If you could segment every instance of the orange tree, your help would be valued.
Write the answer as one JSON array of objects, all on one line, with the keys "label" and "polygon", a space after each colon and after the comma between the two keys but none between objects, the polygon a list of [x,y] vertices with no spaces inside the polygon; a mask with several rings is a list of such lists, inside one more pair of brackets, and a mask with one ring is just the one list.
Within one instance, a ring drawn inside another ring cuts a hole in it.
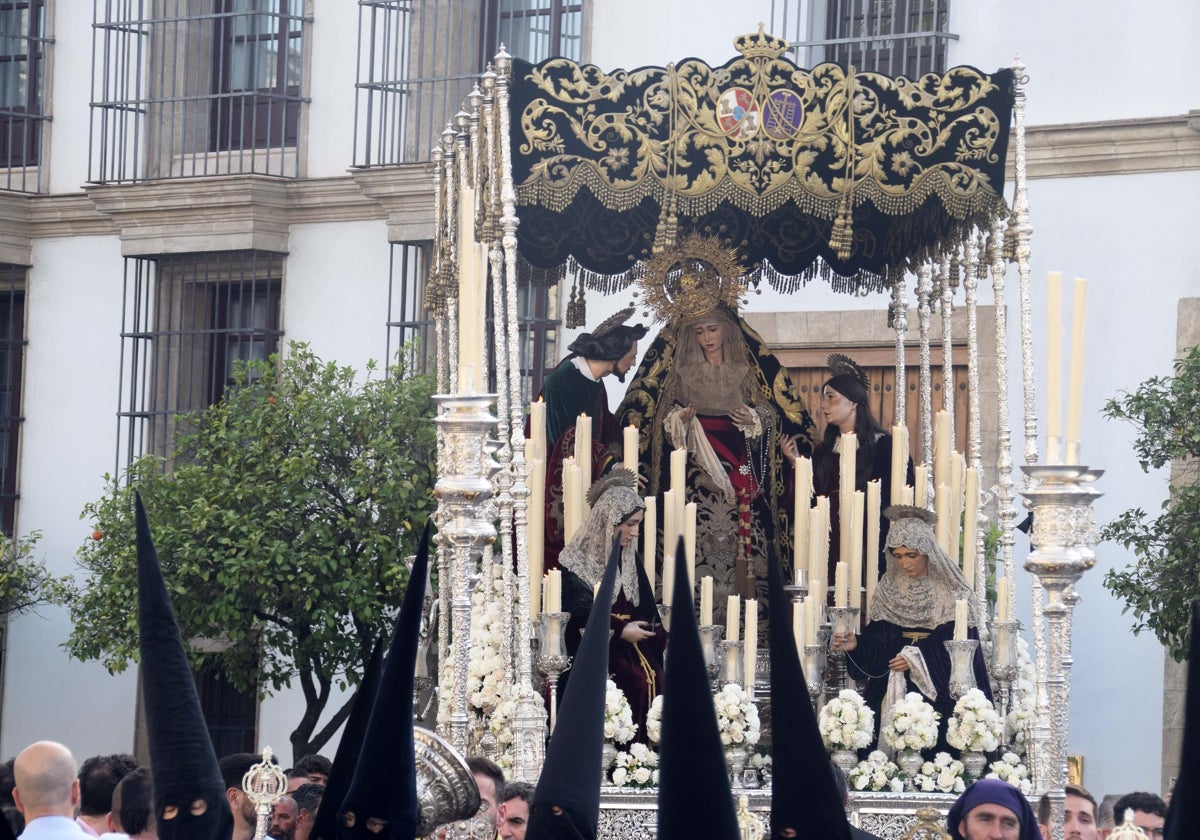
[{"label": "orange tree", "polygon": [[139,490],[148,511],[157,551],[195,666],[218,667],[236,688],[268,694],[288,686],[299,687],[307,705],[290,737],[295,757],[319,750],[343,722],[350,703],[327,710],[334,689],[356,685],[377,640],[387,638],[408,577],[404,558],[412,553],[434,504],[436,442],[430,377],[411,374],[399,365],[379,376],[371,363],[361,379],[353,369],[321,361],[304,345],[292,343],[286,355],[243,367],[222,401],[187,419],[169,471],[159,457],[143,456],[120,478],[109,477],[105,495],[83,509],[95,530],[76,554],[83,576],[68,604],[75,625],[65,647],[76,659],[99,659],[110,672],[122,671],[137,658],[136,559],[132,494]]},{"label": "orange tree", "polygon": [[1150,378],[1133,391],[1107,401],[1104,415],[1132,423],[1137,430],[1133,449],[1144,472],[1172,464],[1176,476],[1156,518],[1139,507],[1124,512],[1104,527],[1100,537],[1116,542],[1133,551],[1137,561],[1123,569],[1109,569],[1103,584],[1126,603],[1125,612],[1133,612],[1135,633],[1149,628],[1179,662],[1188,655],[1191,602],[1200,596],[1200,464],[1200,347],[1194,347],[1175,363],[1174,376]]}]

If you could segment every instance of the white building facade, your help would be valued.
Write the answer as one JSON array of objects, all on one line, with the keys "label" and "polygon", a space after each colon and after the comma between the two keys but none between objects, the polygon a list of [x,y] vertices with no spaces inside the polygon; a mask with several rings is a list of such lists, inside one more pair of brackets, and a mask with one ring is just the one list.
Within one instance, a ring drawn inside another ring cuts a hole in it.
[{"label": "white building facade", "polygon": [[[1045,322],[1041,281],[1053,269],[1091,279],[1083,436],[1085,462],[1104,469],[1098,522],[1136,505],[1153,511],[1166,495],[1166,474],[1143,475],[1130,451],[1131,430],[1101,418],[1103,401],[1169,368],[1179,348],[1200,340],[1200,264],[1190,246],[1200,223],[1200,107],[1188,56],[1200,23],[1200,8],[1188,0],[1169,0],[1153,16],[1131,14],[1127,4],[915,0],[868,4],[863,0],[518,0],[502,3],[437,0],[130,0],[94,6],[77,0],[0,2],[0,95],[8,170],[0,169],[0,270],[9,330],[0,340],[18,358],[0,387],[10,400],[3,488],[6,530],[45,533],[39,548],[53,573],[75,572],[74,553],[93,528],[78,514],[129,457],[170,443],[169,416],[218,397],[232,360],[269,353],[289,340],[307,341],[322,358],[361,368],[425,329],[419,304],[425,244],[433,237],[431,150],[488,56],[502,40],[516,54],[536,60],[558,51],[605,68],[658,65],[692,55],[718,65],[733,56],[732,39],[763,23],[799,45],[795,60],[805,66],[840,55],[838,42],[864,30],[880,37],[848,60],[895,62],[878,69],[970,64],[990,71],[1019,59],[1025,65],[1033,258],[1035,355]],[[1151,637],[1133,637],[1120,603],[1100,585],[1104,570],[1132,562],[1122,548],[1101,544],[1096,568],[1081,580],[1074,641],[1070,751],[1085,757],[1084,783],[1096,794],[1161,789],[1173,773],[1179,721],[1164,712],[1163,650]],[[134,749],[137,673],[109,676],[99,664],[70,661],[61,647],[70,630],[65,610],[47,608],[11,619],[4,633],[0,755],[7,758],[37,738],[63,740],[79,757]],[[818,280],[794,296],[764,295],[753,300],[751,320],[783,351],[882,343],[887,300],[835,294]],[[250,704],[239,724],[251,746],[283,748],[303,706],[296,691]],[[564,345],[558,292],[528,296],[529,368],[554,364]],[[1008,297],[1014,463],[1023,463],[1016,282]]]}]

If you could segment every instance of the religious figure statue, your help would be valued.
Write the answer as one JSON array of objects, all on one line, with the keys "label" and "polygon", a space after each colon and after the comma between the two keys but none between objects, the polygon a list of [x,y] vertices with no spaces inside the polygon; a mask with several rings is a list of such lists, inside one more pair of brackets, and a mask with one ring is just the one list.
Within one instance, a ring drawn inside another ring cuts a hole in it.
[{"label": "religious figure statue", "polygon": [[661,623],[649,579],[639,561],[638,538],[646,506],[637,491],[636,475],[618,466],[589,489],[590,514],[560,554],[563,608],[568,614],[566,649],[573,659],[594,604],[594,592],[599,583],[615,542],[621,547],[613,600],[610,606],[609,674],[629,701],[637,731],[634,740],[646,741],[645,719],[652,702],[662,689],[663,659],[667,634]]},{"label": "religious figure statue", "polygon": [[[868,609],[867,624],[860,635],[836,634],[831,641],[834,648],[845,651],[851,677],[868,682],[863,696],[876,713],[876,731],[893,703],[911,691],[920,691],[941,716],[937,749],[957,753],[946,742],[946,726],[957,700],[950,695],[950,659],[944,643],[953,637],[957,601],[967,601],[967,637],[978,639],[979,611],[970,586],[958,566],[938,544],[934,527],[936,516],[926,509],[908,506],[891,506],[883,512],[890,523],[886,543],[892,558],[885,574],[881,577]],[[991,700],[992,696],[982,650],[977,647],[973,664],[976,685]]]},{"label": "religious figure statue", "polygon": [[639,426],[640,467],[649,496],[669,490],[670,454],[676,448],[687,449],[686,500],[697,504],[696,577],[714,577],[714,621],[722,621],[727,594],[766,601],[767,559],[770,550],[786,565],[791,559],[791,471],[780,445],[785,436],[796,441],[799,452],[810,453],[813,425],[785,368],[736,311],[745,287],[736,252],[711,239],[694,236],[683,239],[678,248],[651,258],[643,280],[645,303],[665,325],[648,349],[618,411],[621,423]]},{"label": "religious figure statue", "polygon": [[646,335],[647,329],[644,325],[626,323],[633,314],[631,307],[612,315],[591,332],[582,333],[569,347],[569,354],[544,380],[540,396],[546,404],[547,463],[544,569],[554,568],[564,543],[563,486],[562,461],[575,455],[576,419],[582,414],[590,416],[592,421],[592,476],[601,476],[619,460],[621,439],[615,418],[609,407],[608,393],[603,381],[610,374],[622,383],[636,360],[639,340]]},{"label": "religious figure statue", "polygon": [[[821,394],[821,411],[826,425],[821,440],[812,452],[814,495],[829,497],[831,528],[827,580],[833,580],[840,544],[840,454],[843,434],[854,433],[856,445],[854,490],[865,492],[869,481],[880,481],[880,510],[891,506],[891,483],[893,440],[876,419],[870,404],[870,384],[866,372],[848,356],[835,353],[828,357],[827,365],[831,375],[823,384]],[[784,440],[785,455],[794,463],[799,454],[797,445]],[[910,457],[906,463],[906,485],[914,484],[914,468]],[[887,570],[888,551],[883,550],[879,559],[880,575]],[[885,545],[886,522],[880,521],[879,546]],[[862,582],[851,582],[852,586],[863,586]]]}]

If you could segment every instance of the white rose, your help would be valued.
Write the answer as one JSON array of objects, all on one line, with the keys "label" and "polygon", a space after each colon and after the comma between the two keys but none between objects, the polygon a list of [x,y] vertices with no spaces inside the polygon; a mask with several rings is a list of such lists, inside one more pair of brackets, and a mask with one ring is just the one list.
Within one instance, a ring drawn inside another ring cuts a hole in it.
[{"label": "white rose", "polygon": [[625,785],[628,779],[628,771],[623,767],[617,767],[612,774],[613,783],[617,786],[621,786]]},{"label": "white rose", "polygon": [[645,784],[650,780],[651,772],[647,767],[638,767],[633,774],[634,781],[639,784]]}]

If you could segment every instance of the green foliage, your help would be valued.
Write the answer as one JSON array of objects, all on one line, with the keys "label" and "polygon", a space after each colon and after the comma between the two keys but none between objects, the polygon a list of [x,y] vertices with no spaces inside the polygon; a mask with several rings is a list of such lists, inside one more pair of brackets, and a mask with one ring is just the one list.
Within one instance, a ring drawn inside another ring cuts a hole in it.
[{"label": "green foliage", "polygon": [[1133,448],[1144,471],[1174,463],[1178,476],[1154,520],[1141,508],[1127,510],[1104,527],[1100,536],[1133,551],[1137,561],[1123,570],[1109,569],[1103,584],[1126,603],[1124,611],[1133,613],[1135,634],[1149,628],[1179,662],[1188,654],[1190,603],[1200,597],[1200,489],[1196,468],[1200,454],[1200,347],[1194,347],[1175,364],[1174,376],[1148,378],[1135,392],[1107,401],[1104,412],[1107,417],[1129,421],[1139,430]]},{"label": "green foliage", "polygon": [[136,565],[133,494],[140,490],[183,635],[192,642],[194,664],[218,665],[237,688],[271,692],[298,681],[307,702],[306,714],[291,739],[297,754],[318,749],[342,721],[346,706],[313,736],[333,685],[355,685],[377,639],[387,639],[408,578],[403,559],[414,552],[424,523],[434,507],[436,445],[431,380],[396,367],[380,378],[369,365],[365,382],[357,383],[354,370],[321,361],[303,344],[292,344],[286,357],[244,367],[222,401],[189,419],[170,472],[158,458],[144,457],[132,465],[124,481],[111,479],[103,499],[86,505],[82,517],[93,521],[100,538],[87,540],[77,553],[79,564],[89,575],[69,605],[75,625],[66,647],[74,658],[99,659],[110,672],[123,671],[137,656]]},{"label": "green foliage", "polygon": [[34,550],[42,535],[40,531],[34,531],[22,538],[11,539],[0,535],[0,619],[25,612],[39,605],[63,603],[70,590],[70,578],[56,578],[48,573],[44,563],[33,558]]}]

